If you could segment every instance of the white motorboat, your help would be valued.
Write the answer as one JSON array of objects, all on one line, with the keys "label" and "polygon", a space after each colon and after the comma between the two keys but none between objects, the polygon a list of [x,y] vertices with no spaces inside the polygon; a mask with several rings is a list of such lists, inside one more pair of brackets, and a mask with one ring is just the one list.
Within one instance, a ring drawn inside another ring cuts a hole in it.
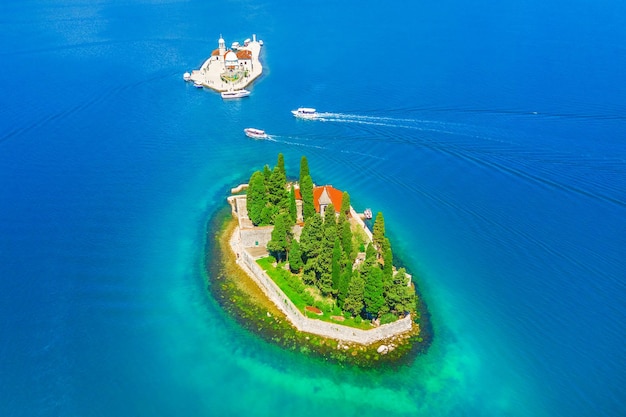
[{"label": "white motorboat", "polygon": [[296,117],[306,119],[314,119],[318,117],[319,116],[315,109],[313,108],[299,108],[296,110],[292,110],[292,114]]},{"label": "white motorboat", "polygon": [[185,72],[183,75],[183,79],[186,81],[189,81],[191,77],[191,74],[189,72]]},{"label": "white motorboat", "polygon": [[194,87],[199,88],[203,88],[203,84],[201,82],[195,81],[194,82]]},{"label": "white motorboat", "polygon": [[250,91],[243,89],[239,89],[241,90],[233,90],[229,91],[221,92],[221,97],[224,99],[233,99],[246,97],[250,95]]},{"label": "white motorboat", "polygon": [[251,138],[258,139],[264,139],[268,138],[268,136],[265,131],[259,129],[253,128],[245,128],[244,131],[246,135],[247,136]]}]

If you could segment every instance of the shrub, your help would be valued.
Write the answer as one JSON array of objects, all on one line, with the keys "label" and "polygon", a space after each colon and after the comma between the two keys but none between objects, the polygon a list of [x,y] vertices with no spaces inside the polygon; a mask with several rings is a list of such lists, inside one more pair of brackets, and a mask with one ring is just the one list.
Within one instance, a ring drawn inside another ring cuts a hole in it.
[{"label": "shrub", "polygon": [[380,319],[380,323],[381,325],[384,324],[391,323],[397,320],[397,316],[392,313],[385,313],[387,314],[383,314]]}]

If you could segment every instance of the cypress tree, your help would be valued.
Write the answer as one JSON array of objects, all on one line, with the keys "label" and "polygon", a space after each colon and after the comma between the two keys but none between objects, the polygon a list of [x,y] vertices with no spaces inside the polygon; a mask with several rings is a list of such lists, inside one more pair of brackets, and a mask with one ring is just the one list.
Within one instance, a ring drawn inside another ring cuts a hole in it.
[{"label": "cypress tree", "polygon": [[295,190],[293,184],[292,184],[290,189],[289,198],[289,212],[293,225],[297,220],[297,207],[295,197]]},{"label": "cypress tree", "polygon": [[341,209],[341,213],[343,213],[347,216],[350,212],[350,197],[347,191],[344,191],[342,197]]},{"label": "cypress tree", "polygon": [[334,246],[335,243],[335,239],[337,236],[337,219],[335,216],[335,208],[331,203],[326,207],[326,211],[324,213],[324,233],[329,235],[325,237],[330,240]]},{"label": "cypress tree", "polygon": [[313,183],[311,178],[308,174],[300,181],[300,190],[302,198],[303,204],[303,217],[305,221],[311,217],[315,214],[315,208],[313,200]]},{"label": "cypress tree", "polygon": [[342,248],[349,261],[351,262],[354,260],[353,253],[353,247],[352,240],[353,238],[351,228],[349,222],[344,222],[342,226],[341,234],[341,238]]},{"label": "cypress tree", "polygon": [[282,153],[279,153],[278,155],[277,162],[277,166],[284,176],[286,177],[286,173],[285,166],[284,157]]},{"label": "cypress tree", "polygon": [[333,293],[338,294],[341,278],[341,270],[342,250],[339,238],[335,238],[335,241],[332,254],[332,263],[331,268]]},{"label": "cypress tree", "polygon": [[268,199],[270,204],[278,208],[279,211],[283,211],[288,210],[289,205],[288,202],[288,194],[286,188],[286,178],[278,166],[274,168],[274,169],[267,184],[268,192]]},{"label": "cypress tree", "polygon": [[393,256],[390,242],[388,238],[384,238],[383,243],[382,249],[383,257],[383,278],[386,285],[388,285],[391,283],[393,274]]},{"label": "cypress tree", "polygon": [[276,216],[274,228],[272,231],[270,240],[267,244],[267,249],[279,262],[286,259],[286,253],[291,241],[290,231],[287,228],[286,220],[287,214],[283,213]]},{"label": "cypress tree", "polygon": [[305,176],[310,176],[308,161],[306,157],[302,156],[300,163],[299,183],[300,182],[301,184]]},{"label": "cypress tree", "polygon": [[333,251],[336,235],[334,227],[330,226],[324,228],[324,236],[321,247],[320,253],[317,259],[316,265],[317,281],[317,287],[319,288],[323,295],[328,295],[333,293],[333,278],[332,273]]},{"label": "cypress tree", "polygon": [[254,225],[264,224],[263,211],[267,203],[267,196],[264,176],[260,171],[256,171],[252,175],[249,181],[249,185],[246,194],[247,194],[246,201],[246,207],[248,212],[248,216]]},{"label": "cypress tree", "polygon": [[348,312],[355,316],[359,315],[363,309],[364,303],[363,304],[364,288],[365,284],[363,279],[359,273],[355,273],[351,278],[346,296],[343,305],[343,310]]},{"label": "cypress tree", "polygon": [[266,182],[269,182],[270,176],[271,178],[272,171],[268,165],[266,164],[263,169],[263,172],[265,179]]},{"label": "cypress tree", "polygon": [[309,258],[305,263],[303,269],[303,280],[305,284],[310,285],[316,285],[318,280],[316,265],[316,258]]},{"label": "cypress tree", "polygon": [[369,270],[365,279],[364,298],[365,308],[367,312],[373,316],[377,316],[385,304],[385,300],[383,294],[383,272],[377,265],[373,265]]},{"label": "cypress tree", "polygon": [[294,238],[291,243],[290,249],[288,254],[289,256],[289,264],[291,272],[295,273],[299,273],[303,266],[302,258],[302,254],[299,242]]},{"label": "cypress tree", "polygon": [[261,219],[259,225],[263,226],[264,225],[269,225],[273,223],[275,215],[274,207],[269,205],[270,204],[266,204],[263,208],[261,212]]},{"label": "cypress tree", "polygon": [[300,239],[300,244],[302,252],[302,257],[304,262],[307,263],[309,259],[313,259],[318,257],[320,253],[323,239],[324,236],[323,223],[321,216],[317,213],[307,220],[304,225]]},{"label": "cypress tree", "polygon": [[373,229],[373,242],[377,249],[378,250],[382,249],[383,241],[385,237],[385,225],[384,218],[382,212],[378,212],[376,217],[375,222]]},{"label": "cypress tree", "polygon": [[352,269],[352,264],[348,263],[343,269],[341,273],[339,285],[338,284],[337,300],[340,307],[345,310],[344,305],[347,296],[353,272]]},{"label": "cypress tree", "polygon": [[364,265],[367,265],[367,267],[370,267],[375,263],[376,259],[376,250],[373,245],[372,243],[369,243],[366,248],[365,255],[365,260]]}]

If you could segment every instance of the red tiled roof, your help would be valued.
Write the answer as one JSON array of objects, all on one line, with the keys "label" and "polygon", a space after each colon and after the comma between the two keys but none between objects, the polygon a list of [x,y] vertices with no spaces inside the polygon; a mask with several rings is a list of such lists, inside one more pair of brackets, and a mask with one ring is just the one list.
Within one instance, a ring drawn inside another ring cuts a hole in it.
[{"label": "red tiled roof", "polygon": [[340,212],[343,194],[343,192],[334,188],[330,184],[325,186],[315,187],[313,191],[314,203],[315,208],[316,212],[320,213],[320,204],[319,200],[325,190],[333,205],[336,213]]},{"label": "red tiled roof", "polygon": [[218,49],[216,49],[212,51],[211,56],[220,56],[220,50]]},{"label": "red tiled roof", "polygon": [[[343,192],[339,190],[334,188],[330,184],[325,186],[314,187],[313,191],[314,205],[316,212],[320,213],[320,203],[319,201],[325,189],[330,200],[334,206],[336,212],[339,213],[341,208]],[[302,200],[300,188],[295,188],[294,190],[295,200]]]},{"label": "red tiled roof", "polygon": [[252,56],[252,52],[249,50],[238,50],[236,54],[238,59],[245,59],[250,60]]}]

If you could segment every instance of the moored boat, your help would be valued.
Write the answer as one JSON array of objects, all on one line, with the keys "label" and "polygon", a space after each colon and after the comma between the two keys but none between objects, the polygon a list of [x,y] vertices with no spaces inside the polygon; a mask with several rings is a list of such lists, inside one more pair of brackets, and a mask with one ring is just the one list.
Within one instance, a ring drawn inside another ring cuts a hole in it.
[{"label": "moored boat", "polygon": [[364,218],[367,219],[372,219],[373,215],[372,216],[372,212],[370,208],[366,208],[364,211]]},{"label": "moored boat", "polygon": [[199,88],[203,88],[203,84],[201,82],[195,81],[194,82],[194,87]]},{"label": "moored boat", "polygon": [[229,91],[221,92],[221,97],[224,99],[230,99],[241,98],[246,97],[250,95],[250,91],[243,89],[239,89],[241,90],[233,90]]},{"label": "moored boat", "polygon": [[258,139],[264,139],[268,138],[268,136],[266,132],[260,129],[252,128],[245,128],[244,131],[246,135],[247,136],[251,138]]},{"label": "moored boat", "polygon": [[291,111],[294,116],[299,118],[308,119],[314,119],[318,117],[318,114],[314,108],[308,108],[302,107]]}]

